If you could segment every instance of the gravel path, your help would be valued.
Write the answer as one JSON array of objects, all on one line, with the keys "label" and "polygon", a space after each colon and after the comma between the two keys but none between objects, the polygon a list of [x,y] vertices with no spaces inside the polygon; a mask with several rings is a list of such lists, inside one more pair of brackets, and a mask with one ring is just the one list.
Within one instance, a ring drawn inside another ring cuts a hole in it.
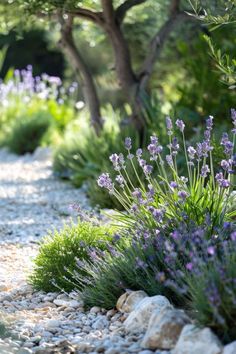
[{"label": "gravel path", "polygon": [[70,203],[78,202],[83,208],[89,208],[85,193],[82,189],[74,189],[70,184],[57,180],[52,173],[50,154],[47,150],[38,150],[34,155],[30,155],[19,158],[9,153],[5,150],[0,150],[0,320],[7,324],[11,334],[0,339],[0,354],[65,353],[86,353],[125,354],[133,353],[150,354],[154,352],[141,349],[140,344],[142,336],[127,335],[122,326],[125,316],[114,310],[106,311],[98,307],[92,308],[89,312],[85,312],[82,303],[76,294],[67,294],[35,292],[26,282],[27,276],[32,268],[32,260],[37,253],[38,243],[41,237],[49,230],[62,227],[64,223],[76,218],[67,210]]}]

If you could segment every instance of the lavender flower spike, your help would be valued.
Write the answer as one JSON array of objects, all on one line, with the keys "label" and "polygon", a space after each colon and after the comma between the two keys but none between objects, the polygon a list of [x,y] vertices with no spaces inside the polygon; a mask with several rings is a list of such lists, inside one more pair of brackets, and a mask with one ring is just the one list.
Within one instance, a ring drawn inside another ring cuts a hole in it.
[{"label": "lavender flower spike", "polygon": [[176,125],[183,134],[185,126],[185,125],[183,121],[178,119],[176,121]]},{"label": "lavender flower spike", "polygon": [[210,171],[209,166],[206,164],[202,166],[201,171],[201,176],[205,178],[207,177],[207,175]]},{"label": "lavender flower spike", "polygon": [[102,173],[104,174],[100,175],[97,181],[99,187],[107,189],[111,192],[113,192],[114,187],[111,179],[109,173]]},{"label": "lavender flower spike", "polygon": [[129,150],[132,148],[132,141],[130,137],[126,137],[125,140],[125,147],[128,151]]},{"label": "lavender flower spike", "polygon": [[170,117],[166,117],[166,125],[168,132],[167,133],[168,135],[172,135],[172,131],[173,127],[172,121]]}]

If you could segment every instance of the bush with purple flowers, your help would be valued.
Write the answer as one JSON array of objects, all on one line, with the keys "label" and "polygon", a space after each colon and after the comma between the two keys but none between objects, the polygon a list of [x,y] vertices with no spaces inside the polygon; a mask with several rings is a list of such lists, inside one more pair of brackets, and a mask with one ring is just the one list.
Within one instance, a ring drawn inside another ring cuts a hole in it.
[{"label": "bush with purple flowers", "polygon": [[[162,294],[166,296],[175,304],[179,306],[186,307],[191,297],[191,293],[185,277],[188,272],[197,271],[202,264],[208,264],[216,254],[221,254],[222,243],[228,244],[235,233],[236,229],[234,224],[226,223],[222,228],[216,229],[213,234],[207,220],[202,226],[198,226],[193,223],[180,223],[179,227],[174,230],[169,231],[164,228],[156,232],[151,232],[144,227],[131,230],[121,231],[116,237],[122,239],[117,246],[111,243],[110,253],[107,253],[105,257],[97,257],[97,261],[92,268],[90,263],[84,265],[89,276],[86,280],[87,285],[82,294],[84,298],[85,302],[88,306],[95,306],[97,301],[103,307],[109,308],[114,306],[117,299],[127,288],[138,290],[142,289],[150,295]],[[108,289],[112,293],[108,296]],[[80,283],[81,280],[75,279]]]},{"label": "bush with purple flowers", "polygon": [[[203,223],[207,214],[211,227],[222,225],[224,221],[233,221],[236,216],[236,195],[232,193],[235,188],[236,154],[235,148],[236,124],[236,112],[233,108],[231,111],[233,126],[231,134],[224,133],[220,143],[224,151],[224,157],[219,166],[214,166],[212,155],[213,146],[212,141],[213,119],[211,115],[207,120],[203,140],[194,146],[187,146],[184,133],[185,123],[180,120],[176,120],[175,127],[171,119],[167,116],[166,123],[167,133],[169,137],[169,143],[165,148],[159,144],[158,136],[153,135],[150,139],[150,143],[147,148],[149,155],[147,160],[142,149],[138,149],[134,155],[132,151],[132,142],[130,138],[126,138],[125,147],[128,153],[126,159],[123,154],[114,153],[109,157],[117,174],[113,181],[108,173],[103,173],[98,179],[98,185],[117,198],[127,212],[125,219],[128,224],[137,223],[137,219],[143,222],[152,229],[157,229],[168,221],[168,225],[172,227],[185,219],[194,220],[199,226]],[[187,175],[179,175],[178,155],[182,153],[185,157],[187,169]],[[134,185],[129,177],[126,166],[131,166],[140,184]],[[180,142],[175,133],[176,128],[182,138]],[[139,178],[142,173],[145,177],[145,182]],[[134,161],[138,162],[139,168],[135,168]],[[233,208],[227,208],[231,204]]]},{"label": "bush with purple flowers", "polygon": [[16,125],[25,119],[40,122],[46,115],[51,129],[47,137],[50,143],[54,142],[59,139],[61,134],[68,123],[73,119],[74,115],[73,108],[68,105],[69,101],[75,103],[75,97],[77,90],[77,84],[73,83],[68,89],[64,87],[60,78],[51,76],[44,74],[34,77],[33,74],[33,68],[29,65],[25,70],[15,70],[11,77],[8,74],[8,78],[0,82],[0,97],[1,101],[0,114],[0,139],[3,146],[7,141],[9,135],[11,135]]},{"label": "bush with purple flowers", "polygon": [[229,342],[236,339],[236,265],[236,230],[231,235],[232,242],[222,242],[220,252],[216,252],[215,248],[209,250],[211,257],[209,257],[208,262],[200,262],[197,266],[192,268],[185,276],[185,280],[187,285],[191,301],[190,306],[199,324],[210,327],[224,342]]}]

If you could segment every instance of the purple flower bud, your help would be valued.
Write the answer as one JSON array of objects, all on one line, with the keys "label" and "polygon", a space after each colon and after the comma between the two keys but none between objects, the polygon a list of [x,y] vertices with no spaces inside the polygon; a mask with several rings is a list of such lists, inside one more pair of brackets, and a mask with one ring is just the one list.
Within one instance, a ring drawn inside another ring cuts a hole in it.
[{"label": "purple flower bud", "polygon": [[190,271],[193,269],[193,264],[194,263],[190,262],[186,264],[186,269]]},{"label": "purple flower bud", "polygon": [[171,144],[170,143],[170,147],[172,150],[172,155],[174,155],[174,157],[177,153],[179,149],[178,139],[175,137],[174,137]]},{"label": "purple flower bud", "polygon": [[151,174],[153,170],[153,166],[149,165],[145,165],[143,168],[143,170],[146,176]]},{"label": "purple flower bud", "polygon": [[207,177],[207,175],[210,171],[209,166],[206,164],[202,166],[201,171],[201,176],[205,178]]},{"label": "purple flower bud", "polygon": [[128,151],[129,150],[132,148],[132,141],[130,137],[126,137],[125,140],[125,147]]},{"label": "purple flower bud", "polygon": [[138,198],[136,199],[141,199],[142,197],[142,193],[140,189],[139,188],[135,188],[133,192],[132,193],[133,197]]},{"label": "purple flower bud", "polygon": [[184,200],[188,197],[188,193],[187,192],[182,190],[183,191],[179,191],[178,193],[178,197],[183,200]]},{"label": "purple flower bud", "polygon": [[221,172],[217,174],[216,174],[215,178],[220,187],[224,188],[228,188],[230,186],[230,182],[226,179],[225,180],[222,172]]},{"label": "purple flower bud", "polygon": [[213,121],[214,117],[213,116],[209,116],[209,117],[206,121],[206,126],[207,130],[212,130],[213,126]]},{"label": "purple flower bud", "polygon": [[158,145],[158,138],[156,136],[152,136],[150,137],[151,143],[151,144]]},{"label": "purple flower bud", "polygon": [[120,187],[124,188],[124,185],[125,181],[122,175],[118,175],[115,179],[120,186]]},{"label": "purple flower bud", "polygon": [[174,181],[171,181],[170,183],[170,187],[176,189],[174,188],[178,188],[178,184]]},{"label": "purple flower bud", "polygon": [[138,158],[141,157],[142,153],[142,149],[140,147],[138,150],[137,148],[136,155]]},{"label": "purple flower bud", "polygon": [[221,163],[221,167],[226,171],[228,171],[229,167],[230,166],[228,161],[226,160],[222,160]]},{"label": "purple flower bud", "polygon": [[100,175],[97,181],[99,187],[108,189],[111,192],[113,192],[114,187],[111,179],[109,175],[109,173],[102,173],[104,174]]},{"label": "purple flower bud", "polygon": [[166,155],[166,160],[169,166],[172,167],[174,166],[173,161],[173,159],[171,155]]},{"label": "purple flower bud", "polygon": [[183,134],[185,126],[185,125],[183,121],[178,119],[176,121],[176,125]]},{"label": "purple flower bud", "polygon": [[139,159],[139,164],[142,168],[143,167],[146,165],[146,160],[142,159]]},{"label": "purple flower bud", "polygon": [[168,132],[167,133],[168,135],[172,135],[172,131],[173,127],[172,120],[171,121],[170,117],[166,117],[166,125]]},{"label": "purple flower bud", "polygon": [[196,155],[196,151],[192,146],[188,147],[188,151],[187,149],[190,160],[194,159],[195,153]]},{"label": "purple flower bud", "polygon": [[215,248],[213,246],[209,246],[207,249],[207,253],[210,255],[214,255],[215,253]]}]

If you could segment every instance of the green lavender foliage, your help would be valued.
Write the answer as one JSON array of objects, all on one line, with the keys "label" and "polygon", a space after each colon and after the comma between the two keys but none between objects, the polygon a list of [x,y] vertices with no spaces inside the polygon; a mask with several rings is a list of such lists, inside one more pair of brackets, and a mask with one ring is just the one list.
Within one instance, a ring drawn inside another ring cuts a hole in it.
[{"label": "green lavender foliage", "polygon": [[45,112],[39,112],[32,117],[24,117],[20,118],[12,123],[5,136],[2,140],[0,144],[9,148],[9,150],[19,155],[22,155],[26,153],[33,153],[36,148],[41,145],[42,141],[50,126],[50,116]]},{"label": "green lavender foliage", "polygon": [[[61,231],[54,231],[44,238],[40,246],[38,254],[34,262],[34,269],[29,279],[29,281],[36,290],[43,290],[47,292],[54,291],[61,289],[68,291],[72,290],[76,285],[71,281],[73,278],[73,272],[81,273],[84,277],[86,275],[86,271],[77,267],[76,265],[78,261],[88,260],[90,257],[90,253],[93,247],[102,250],[106,249],[107,242],[112,236],[114,230],[110,225],[102,226],[91,223],[91,222],[84,221],[79,223],[76,225],[74,224],[65,226]],[[81,288],[78,284],[77,288]]]}]

